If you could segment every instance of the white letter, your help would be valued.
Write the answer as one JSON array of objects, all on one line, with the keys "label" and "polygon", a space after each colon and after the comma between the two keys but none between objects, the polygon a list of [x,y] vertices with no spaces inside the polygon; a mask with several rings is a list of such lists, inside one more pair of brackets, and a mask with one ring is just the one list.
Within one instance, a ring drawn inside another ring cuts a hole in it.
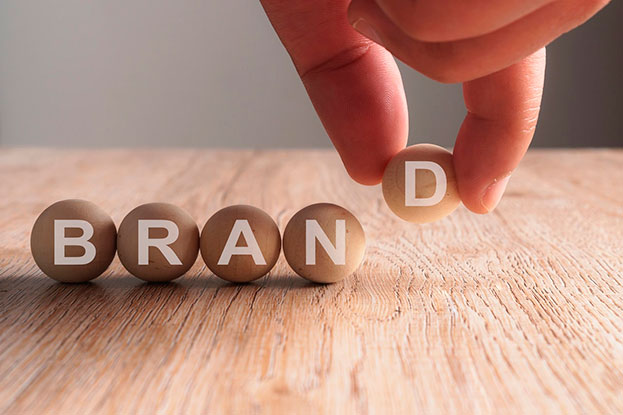
[{"label": "white letter", "polygon": [[[437,204],[444,198],[447,188],[447,180],[445,172],[439,164],[429,161],[405,161],[405,206],[432,206]],[[436,188],[434,193],[431,197],[423,198],[416,198],[416,170],[428,170],[434,173],[436,184]]]},{"label": "white letter", "polygon": [[[169,220],[138,220],[138,265],[149,265],[149,247],[157,247],[171,265],[183,265],[173,250],[168,246],[177,240],[179,233],[179,228],[175,223]],[[169,232],[165,238],[153,239],[149,238],[149,228],[164,228]]]},{"label": "white letter", "polygon": [[316,265],[316,239],[320,243],[335,265],[345,265],[345,220],[336,220],[336,243],[334,247],[331,242],[316,220],[310,219],[306,219],[306,265]]},{"label": "white letter", "polygon": [[[88,240],[93,236],[94,232],[93,226],[89,222],[82,220],[54,220],[54,265],[85,265],[90,263],[96,257],[96,247]],[[65,257],[65,246],[79,246],[83,247],[85,251],[83,255],[79,257]],[[68,228],[77,228],[81,229],[83,233],[80,237],[65,237],[65,231]]]},{"label": "white letter", "polygon": [[[262,254],[259,246],[248,222],[248,220],[239,219],[235,221],[229,236],[218,262],[218,265],[229,265],[232,255],[251,255],[256,265],[266,265],[266,262]],[[239,247],[236,245],[240,235],[242,234],[247,245]]]}]

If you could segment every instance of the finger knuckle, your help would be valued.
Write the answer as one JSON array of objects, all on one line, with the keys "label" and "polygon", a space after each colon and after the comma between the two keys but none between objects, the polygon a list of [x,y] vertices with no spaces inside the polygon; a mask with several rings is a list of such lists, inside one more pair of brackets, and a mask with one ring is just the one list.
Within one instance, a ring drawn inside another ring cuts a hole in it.
[{"label": "finger knuckle", "polygon": [[299,68],[300,77],[305,81],[309,78],[319,74],[331,72],[350,67],[367,55],[370,50],[371,42],[366,42],[343,50],[338,51],[336,54],[332,55],[304,68]]}]

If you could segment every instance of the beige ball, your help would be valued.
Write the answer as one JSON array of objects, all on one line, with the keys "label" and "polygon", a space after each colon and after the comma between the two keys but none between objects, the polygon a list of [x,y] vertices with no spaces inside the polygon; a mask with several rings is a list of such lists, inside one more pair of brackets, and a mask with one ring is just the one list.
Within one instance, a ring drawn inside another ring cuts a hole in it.
[{"label": "beige ball", "polygon": [[114,222],[108,214],[95,204],[82,200],[72,199],[57,202],[45,209],[35,221],[31,234],[31,252],[36,263],[47,276],[58,281],[72,283],[83,282],[96,278],[107,269],[114,257],[116,248],[116,230]]},{"label": "beige ball", "polygon": [[438,220],[452,213],[460,205],[460,199],[456,183],[452,154],[444,148],[430,144],[418,144],[406,148],[393,157],[386,167],[382,181],[382,189],[384,198],[388,206],[396,215],[405,220],[414,223],[426,223]]},{"label": "beige ball", "polygon": [[255,207],[244,205],[236,205],[224,208],[213,215],[206,223],[201,233],[200,246],[201,255],[208,268],[216,275],[225,280],[239,283],[252,281],[265,275],[273,268],[279,257],[281,250],[281,237],[278,227],[272,218],[262,210]]},{"label": "beige ball", "polygon": [[146,281],[155,282],[163,282],[170,281],[181,276],[191,268],[197,258],[199,246],[199,233],[197,225],[191,216],[179,207],[165,203],[148,203],[140,206],[131,211],[123,220],[119,228],[117,242],[118,255],[125,268],[136,277]]},{"label": "beige ball", "polygon": [[320,203],[305,207],[294,215],[287,225],[283,237],[283,247],[286,260],[295,272],[303,278],[319,283],[331,283],[339,281],[352,274],[358,267],[363,260],[365,248],[365,234],[361,225],[355,216],[347,210],[337,205],[326,203]]}]

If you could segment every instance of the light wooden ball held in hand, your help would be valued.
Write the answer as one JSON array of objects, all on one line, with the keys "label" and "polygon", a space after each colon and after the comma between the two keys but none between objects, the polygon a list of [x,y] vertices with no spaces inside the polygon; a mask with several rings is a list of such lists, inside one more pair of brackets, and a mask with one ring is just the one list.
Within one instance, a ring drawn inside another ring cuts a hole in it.
[{"label": "light wooden ball held in hand", "polygon": [[108,267],[114,258],[116,247],[116,230],[114,222],[108,214],[95,204],[83,200],[71,199],[57,202],[45,209],[36,220],[31,233],[31,252],[36,263],[47,276],[58,281],[75,283],[88,281],[101,275]]},{"label": "light wooden ball held in hand", "polygon": [[287,225],[283,237],[283,247],[286,260],[295,272],[303,278],[320,283],[331,283],[339,281],[352,274],[358,267],[363,260],[365,249],[365,234],[361,225],[355,216],[347,210],[337,205],[326,203],[320,203],[305,207],[294,215]]},{"label": "light wooden ball held in hand", "polygon": [[406,148],[393,157],[386,167],[382,181],[382,188],[384,199],[391,210],[398,216],[407,221],[415,223],[426,223],[438,220],[452,213],[459,206],[460,201],[453,164],[453,156],[447,149],[431,144],[418,144]]},{"label": "light wooden ball held in hand", "polygon": [[273,268],[279,257],[281,250],[281,237],[278,227],[272,218],[262,210],[252,206],[244,205],[236,205],[224,208],[213,215],[206,223],[201,233],[200,246],[201,254],[208,268],[216,275],[225,280],[239,283],[252,281],[265,275]]},{"label": "light wooden ball held in hand", "polygon": [[191,268],[195,261],[198,254],[199,244],[199,231],[196,223],[190,215],[180,208],[174,205],[166,203],[149,203],[140,206],[131,211],[123,220],[119,228],[117,242],[118,255],[125,268],[136,277],[146,281],[155,282],[163,282],[170,281],[181,276]]}]

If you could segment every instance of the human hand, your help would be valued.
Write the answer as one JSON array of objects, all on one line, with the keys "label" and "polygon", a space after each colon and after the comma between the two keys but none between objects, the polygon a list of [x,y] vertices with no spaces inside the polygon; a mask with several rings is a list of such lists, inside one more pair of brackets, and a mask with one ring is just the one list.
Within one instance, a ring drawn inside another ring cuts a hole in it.
[{"label": "human hand", "polygon": [[344,0],[261,0],[263,7],[291,57],[324,126],[352,178],[363,184],[378,184],[389,160],[406,145],[408,130],[407,104],[400,74],[392,55],[434,80],[451,83],[462,82],[467,115],[460,129],[454,149],[454,161],[460,195],[465,206],[476,213],[487,213],[494,209],[502,196],[509,177],[525,153],[534,134],[542,97],[545,63],[545,46],[559,36],[583,23],[607,4],[608,0]]}]

